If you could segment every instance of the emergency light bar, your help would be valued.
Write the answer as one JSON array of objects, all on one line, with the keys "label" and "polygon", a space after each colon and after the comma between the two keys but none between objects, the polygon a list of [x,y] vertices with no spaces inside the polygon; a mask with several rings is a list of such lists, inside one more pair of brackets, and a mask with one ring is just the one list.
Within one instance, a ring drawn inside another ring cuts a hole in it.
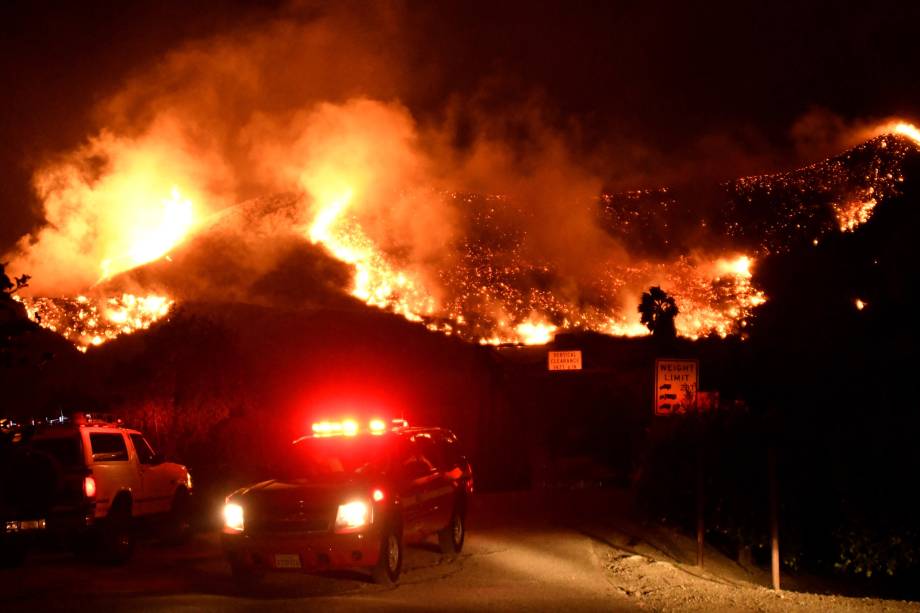
[{"label": "emergency light bar", "polygon": [[[312,424],[312,431],[315,436],[356,436],[361,430],[357,421],[353,419],[346,419],[341,421],[326,421],[316,422]],[[384,434],[388,429],[387,422],[379,418],[374,418],[368,422],[366,431],[371,434],[378,435]],[[390,429],[404,427],[408,427],[408,422],[403,419],[396,419],[391,421]]]}]

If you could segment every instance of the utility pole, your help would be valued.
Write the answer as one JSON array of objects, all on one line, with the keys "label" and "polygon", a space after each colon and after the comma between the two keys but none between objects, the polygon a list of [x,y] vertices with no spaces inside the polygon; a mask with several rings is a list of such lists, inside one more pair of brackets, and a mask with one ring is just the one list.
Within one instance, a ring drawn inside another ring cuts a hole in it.
[{"label": "utility pole", "polygon": [[781,590],[780,575],[779,534],[779,511],[778,496],[776,447],[775,442],[771,441],[768,453],[768,470],[770,506],[771,557],[772,577],[773,589],[777,591]]},{"label": "utility pole", "polygon": [[702,569],[704,562],[704,536],[705,532],[704,513],[705,508],[704,493],[704,429],[702,417],[697,408],[696,422],[697,420],[697,477],[696,481],[697,523],[697,565]]}]

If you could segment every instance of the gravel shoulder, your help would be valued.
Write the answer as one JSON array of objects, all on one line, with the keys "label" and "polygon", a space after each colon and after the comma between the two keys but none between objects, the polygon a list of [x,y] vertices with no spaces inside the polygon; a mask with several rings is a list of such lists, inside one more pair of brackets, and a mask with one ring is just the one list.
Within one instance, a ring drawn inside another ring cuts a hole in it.
[{"label": "gravel shoulder", "polygon": [[704,568],[696,566],[696,540],[666,526],[640,521],[631,513],[626,492],[605,493],[603,501],[590,503],[590,509],[604,509],[600,514],[586,512],[587,499],[579,505],[573,521],[578,530],[592,539],[596,556],[605,569],[607,581],[630,602],[650,611],[729,612],[844,611],[905,611],[920,612],[920,603],[916,602],[845,596],[831,593],[831,587],[813,579],[783,576],[783,591],[773,591],[770,572],[756,567],[744,566],[708,546],[704,551]]}]

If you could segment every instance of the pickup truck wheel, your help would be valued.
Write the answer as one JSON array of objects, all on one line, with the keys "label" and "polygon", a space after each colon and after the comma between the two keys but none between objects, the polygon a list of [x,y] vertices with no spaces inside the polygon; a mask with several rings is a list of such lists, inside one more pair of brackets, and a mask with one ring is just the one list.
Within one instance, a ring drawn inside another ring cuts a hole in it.
[{"label": "pickup truck wheel", "polygon": [[381,540],[380,553],[378,560],[372,571],[372,577],[375,583],[383,585],[389,585],[397,582],[401,571],[403,560],[403,542],[400,532],[390,527],[384,534]]},{"label": "pickup truck wheel", "polygon": [[130,503],[123,500],[118,500],[109,512],[102,528],[101,543],[101,553],[103,561],[113,564],[122,564],[128,561],[133,552],[135,541],[132,526]]},{"label": "pickup truck wheel", "polygon": [[452,515],[450,524],[438,533],[439,542],[442,552],[446,555],[452,555],[459,554],[462,550],[465,539],[465,520],[463,516],[459,511],[455,510]]},{"label": "pickup truck wheel", "polygon": [[175,494],[171,506],[164,537],[165,542],[174,545],[180,545],[186,543],[191,536],[190,509],[190,497],[188,493],[185,489],[179,489]]}]

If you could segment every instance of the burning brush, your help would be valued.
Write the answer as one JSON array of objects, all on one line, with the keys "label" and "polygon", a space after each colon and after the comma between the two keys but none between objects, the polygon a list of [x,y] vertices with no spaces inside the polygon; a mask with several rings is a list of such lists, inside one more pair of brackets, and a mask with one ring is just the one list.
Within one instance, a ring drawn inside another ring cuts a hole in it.
[{"label": "burning brush", "polygon": [[[756,258],[789,248],[796,240],[816,241],[824,232],[852,231],[869,220],[878,204],[900,192],[905,158],[918,152],[920,132],[904,122],[881,127],[874,139],[840,156],[794,172],[740,179],[726,186],[729,204],[725,218],[711,229],[726,245],[722,252],[686,250],[656,257],[628,255],[631,239],[646,239],[649,227],[668,227],[669,211],[677,205],[665,189],[604,196],[590,204],[596,215],[595,229],[621,249],[618,255],[602,253],[583,263],[587,274],[562,270],[557,254],[544,256],[533,248],[531,231],[548,224],[520,202],[501,196],[483,196],[410,187],[389,178],[389,159],[414,169],[405,134],[378,152],[378,142],[346,123],[342,134],[320,123],[334,145],[312,147],[305,167],[292,170],[300,186],[299,194],[283,202],[292,212],[249,219],[241,207],[220,210],[223,226],[238,215],[237,236],[223,236],[210,243],[232,248],[263,235],[263,245],[294,237],[304,245],[312,243],[352,271],[345,291],[361,302],[391,311],[442,333],[481,343],[546,344],[557,330],[580,329],[627,336],[648,334],[635,309],[642,291],[659,285],[675,298],[681,311],[675,322],[679,334],[689,338],[740,333],[766,296],[751,283]],[[17,271],[25,271],[53,245],[59,268],[66,268],[68,252],[76,264],[84,264],[75,236],[89,246],[91,272],[74,297],[18,297],[33,320],[61,334],[82,349],[140,330],[168,315],[175,302],[172,292],[123,291],[98,297],[89,288],[120,273],[165,260],[180,246],[209,233],[206,190],[196,189],[191,178],[161,184],[154,180],[146,160],[157,153],[133,152],[104,177],[89,181],[65,165],[45,171],[44,196],[53,227],[39,233],[34,251],[26,241],[19,246],[26,255],[15,261]],[[84,229],[99,217],[92,208],[121,203],[121,198],[137,207],[118,207],[102,216],[110,226],[97,230],[98,245],[82,230],[63,235],[56,228]],[[426,235],[427,251],[404,239],[408,235]],[[132,183],[140,185],[143,197],[133,198]],[[441,225],[424,216],[437,211]],[[119,285],[96,285],[95,293]],[[222,299],[237,299],[229,292]]]}]

